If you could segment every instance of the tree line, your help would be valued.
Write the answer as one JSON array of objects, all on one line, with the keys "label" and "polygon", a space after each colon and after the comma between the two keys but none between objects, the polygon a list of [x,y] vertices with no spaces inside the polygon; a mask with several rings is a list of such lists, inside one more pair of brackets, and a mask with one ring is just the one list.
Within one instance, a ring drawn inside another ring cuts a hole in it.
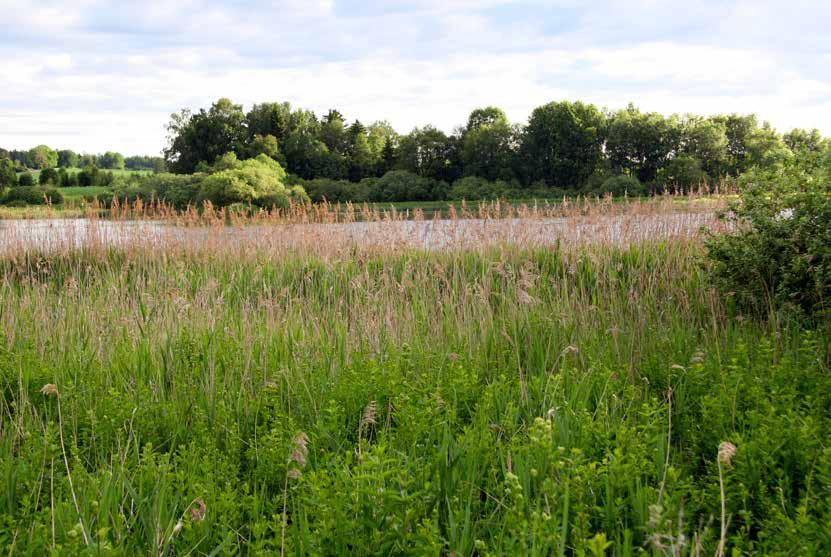
[{"label": "tree line", "polygon": [[224,97],[205,109],[173,113],[168,126],[168,144],[163,154],[168,168],[177,174],[203,171],[229,151],[242,160],[264,154],[279,162],[290,174],[306,181],[337,181],[355,184],[376,179],[392,171],[403,171],[434,182],[453,184],[466,177],[479,179],[481,183],[501,183],[511,190],[568,191],[595,189],[612,179],[653,190],[668,187],[687,188],[737,177],[752,167],[770,167],[794,157],[831,148],[818,131],[794,130],[782,135],[767,123],[759,123],[755,115],[728,114],[705,117],[690,114],[666,116],[653,112],[643,112],[633,105],[617,111],[602,110],[591,104],[567,101],[553,102],[535,108],[525,124],[511,123],[503,111],[495,106],[472,110],[465,124],[448,134],[432,126],[418,127],[402,136],[385,120],[366,125],[358,120],[350,121],[339,111],[332,109],[320,118],[312,111],[293,108],[288,102],[255,104],[248,111]]},{"label": "tree line", "polygon": [[[115,151],[92,156],[40,145],[27,151],[0,151],[0,187],[33,186],[110,185],[114,195],[129,197],[164,197],[178,207],[207,200],[216,204],[286,202],[291,199],[388,202],[455,199],[540,198],[574,194],[642,195],[666,189],[685,190],[735,179],[750,170],[786,167],[790,161],[819,160],[822,153],[831,153],[831,142],[817,131],[795,129],[783,135],[754,115],[725,114],[706,117],[689,114],[665,116],[654,112],[644,112],[632,105],[614,112],[581,102],[552,102],[535,108],[524,124],[511,123],[502,109],[491,106],[472,110],[465,123],[448,134],[428,124],[401,135],[385,120],[366,125],[333,109],[321,117],[309,110],[294,108],[288,102],[255,104],[248,110],[224,97],[199,111],[182,110],[171,115],[163,157],[125,157]],[[154,170],[153,176],[119,176],[113,169]],[[262,157],[276,162],[286,173],[274,172]],[[29,168],[41,170],[38,175],[19,172]],[[241,165],[243,161],[255,159],[262,164]]]},{"label": "tree line", "polygon": [[65,169],[94,167],[107,170],[144,170],[160,172],[166,170],[163,157],[142,155],[126,156],[116,151],[109,151],[100,154],[78,153],[69,149],[58,150],[42,144],[27,150],[9,150],[0,148],[0,159],[7,159],[14,163],[15,172],[24,172],[28,170],[36,170],[66,168]]}]

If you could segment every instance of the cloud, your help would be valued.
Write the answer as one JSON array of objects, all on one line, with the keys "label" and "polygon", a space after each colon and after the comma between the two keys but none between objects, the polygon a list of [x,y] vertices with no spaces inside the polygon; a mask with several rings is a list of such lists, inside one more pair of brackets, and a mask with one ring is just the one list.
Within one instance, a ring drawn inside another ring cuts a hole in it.
[{"label": "cloud", "polygon": [[756,112],[782,129],[814,126],[831,135],[829,58],[831,43],[821,24],[831,13],[823,4],[796,0],[788,10],[777,2],[736,0],[732,2],[609,1],[587,4],[570,0],[393,0],[380,8],[355,1],[309,0],[222,2],[210,0],[150,1],[141,3],[0,1],[0,13],[11,14],[0,40],[0,146],[21,149],[39,143],[90,151],[115,149],[130,153],[158,153],[163,146],[168,115],[181,108],[206,106],[221,95],[245,104],[282,99],[321,112],[333,106],[365,122],[388,118],[401,132],[430,122],[450,132],[476,106],[499,104],[514,121],[525,121],[534,107],[551,100],[578,99],[617,109],[632,101],[644,109],[665,112]]}]

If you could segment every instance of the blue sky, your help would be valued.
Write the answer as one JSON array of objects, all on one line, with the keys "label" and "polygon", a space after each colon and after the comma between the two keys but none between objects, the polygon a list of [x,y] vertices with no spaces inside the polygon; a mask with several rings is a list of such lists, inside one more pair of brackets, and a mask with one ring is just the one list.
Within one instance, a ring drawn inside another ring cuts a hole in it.
[{"label": "blue sky", "polygon": [[475,107],[493,104],[502,107],[513,121],[524,122],[534,107],[553,100],[583,100],[614,109],[632,102],[645,110],[673,113],[754,112],[783,131],[794,127],[817,128],[831,136],[831,3],[816,1],[678,1],[396,0],[385,2],[322,0],[255,1],[173,0],[132,2],[0,0],[4,21],[0,41],[0,147],[27,148],[39,143],[93,153],[113,149],[128,153],[156,154],[163,148],[168,114],[184,107],[199,108],[224,95],[248,107],[255,102],[286,100],[321,113],[331,107],[366,123],[387,118],[401,133],[429,122],[449,132]]}]

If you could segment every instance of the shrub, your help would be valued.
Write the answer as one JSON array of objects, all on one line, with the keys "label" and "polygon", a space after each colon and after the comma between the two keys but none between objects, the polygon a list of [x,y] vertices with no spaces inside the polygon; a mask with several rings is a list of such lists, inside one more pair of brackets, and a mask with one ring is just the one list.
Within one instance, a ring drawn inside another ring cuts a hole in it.
[{"label": "shrub", "polygon": [[616,197],[625,195],[632,196],[639,196],[647,194],[647,189],[636,177],[627,175],[618,175],[607,178],[601,185],[594,189],[591,193],[598,195],[602,195],[611,194]]},{"label": "shrub", "polygon": [[110,192],[105,192],[93,197],[98,203],[100,207],[108,208],[112,206],[112,202],[114,197],[114,194]]},{"label": "shrub", "polygon": [[36,182],[33,173],[27,172],[20,175],[18,179],[18,187],[29,187],[34,186]]},{"label": "shrub", "polygon": [[0,188],[11,187],[18,184],[18,180],[15,168],[14,162],[9,159],[4,158],[0,158]]},{"label": "shrub", "polygon": [[152,175],[129,180],[125,185],[114,190],[119,198],[130,197],[138,195],[147,201],[154,196],[178,209],[182,209],[189,205],[194,205],[198,203],[202,177],[198,175],[187,175],[164,173]]},{"label": "shrub", "polygon": [[369,200],[373,180],[364,181],[357,183],[344,180],[337,180],[322,178],[311,180],[301,183],[312,201],[319,202],[325,200],[333,203],[350,201],[361,203]]},{"label": "shrub", "polygon": [[371,195],[371,201],[386,202],[417,201],[439,200],[444,198],[446,194],[447,184],[419,176],[404,170],[389,171],[376,182]]},{"label": "shrub", "polygon": [[279,164],[265,155],[258,155],[257,157],[240,162],[233,160],[227,156],[222,158],[224,169],[208,176],[202,182],[200,193],[202,200],[208,200],[216,205],[223,206],[235,203],[252,203],[256,205],[286,207],[293,196],[292,190],[287,190],[283,182],[287,174]]},{"label": "shrub", "polygon": [[98,184],[100,171],[96,166],[88,166],[79,172],[77,176],[77,182],[79,186],[86,187],[94,186]]},{"label": "shrub", "polygon": [[740,307],[758,313],[785,306],[796,307],[808,317],[827,316],[831,307],[831,163],[809,174],[795,168],[765,173],[752,172],[743,180],[744,190],[739,201],[731,204],[725,216],[735,228],[733,233],[711,237],[706,241],[713,279],[723,290],[734,294]]},{"label": "shrub", "polygon": [[10,189],[3,198],[3,203],[7,205],[19,206],[22,203],[29,205],[60,204],[63,203],[63,196],[58,190],[51,188],[33,187],[25,186]]},{"label": "shrub", "polygon": [[46,185],[48,184],[58,186],[60,181],[58,172],[53,168],[46,168],[41,171],[38,180],[40,185]]},{"label": "shrub", "polygon": [[60,168],[58,172],[58,176],[59,182],[60,187],[72,187],[78,185],[78,178],[77,173],[68,171],[64,168]]},{"label": "shrub", "polygon": [[199,205],[207,201],[217,206],[225,206],[236,204],[264,207],[288,207],[290,201],[301,203],[308,202],[309,197],[301,186],[287,187],[285,183],[286,173],[277,162],[264,155],[251,159],[240,161],[233,155],[226,155],[219,158],[213,167],[207,167],[214,172],[207,175],[200,173],[189,175],[162,173],[142,177],[134,176],[113,191],[121,199],[133,200],[138,197],[147,200],[155,196],[178,209],[182,209],[189,205]]},{"label": "shrub", "polygon": [[449,199],[454,200],[490,200],[505,197],[510,188],[510,184],[502,181],[489,181],[483,178],[471,176],[460,179],[453,183],[448,194]]}]

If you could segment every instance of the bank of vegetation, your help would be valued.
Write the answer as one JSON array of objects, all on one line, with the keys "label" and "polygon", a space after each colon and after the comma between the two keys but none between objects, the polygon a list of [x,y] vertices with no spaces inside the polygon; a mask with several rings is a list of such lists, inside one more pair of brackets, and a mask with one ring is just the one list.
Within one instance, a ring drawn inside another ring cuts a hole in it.
[{"label": "bank of vegetation", "polygon": [[[482,233],[472,245],[454,234],[442,249],[415,249],[394,240],[371,242],[316,224],[256,229],[258,241],[234,242],[247,227],[187,227],[197,240],[110,245],[89,238],[79,247],[72,238],[50,250],[30,244],[7,246],[0,259],[0,547],[9,554],[190,554],[629,555],[828,554],[831,550],[831,320],[831,160],[749,173],[743,194],[729,209],[721,233],[659,234],[645,228],[639,237],[604,234],[601,212],[589,205],[572,207],[573,241],[539,247],[524,232],[542,221],[533,215],[513,214],[510,242]],[[250,175],[280,173],[270,157],[241,162],[225,157],[204,178],[218,195],[251,187]],[[657,206],[644,201],[632,214],[644,223]],[[395,224],[381,219],[373,224],[377,239]],[[239,221],[259,224],[261,211]],[[269,195],[302,195],[274,188]]]},{"label": "bank of vegetation", "polygon": [[[658,192],[733,187],[749,170],[776,171],[801,160],[818,160],[831,151],[831,142],[816,132],[796,129],[782,135],[752,115],[680,116],[643,112],[633,106],[612,112],[579,102],[554,102],[535,108],[525,124],[513,124],[499,107],[476,108],[451,135],[429,125],[401,135],[384,120],[366,125],[332,109],[322,116],[286,103],[257,103],[247,110],[227,99],[220,99],[208,109],[175,112],[168,125],[169,140],[163,157],[126,157],[111,151],[95,157],[39,146],[27,151],[0,151],[0,188],[36,187],[34,191],[15,193],[6,199],[12,204],[60,201],[60,188],[82,186],[107,187],[113,194],[99,196],[107,204],[114,197],[128,200],[160,198],[180,208],[205,202],[256,205],[287,202],[292,195],[274,194],[274,179],[297,199],[314,201],[387,203],[501,199],[543,199],[579,195],[642,196]],[[265,156],[279,165],[280,170],[260,184],[216,190],[216,174]]]}]

